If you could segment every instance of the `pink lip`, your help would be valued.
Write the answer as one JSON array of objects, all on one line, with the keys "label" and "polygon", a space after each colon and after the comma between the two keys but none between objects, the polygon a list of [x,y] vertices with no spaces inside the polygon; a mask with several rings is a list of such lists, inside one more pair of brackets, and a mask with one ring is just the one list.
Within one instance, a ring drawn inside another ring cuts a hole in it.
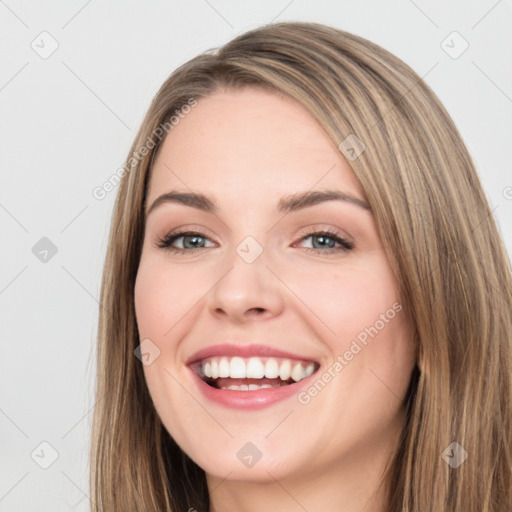
[{"label": "pink lip", "polygon": [[209,400],[223,406],[234,409],[253,410],[258,410],[290,397],[297,394],[303,387],[309,383],[311,378],[316,375],[316,372],[302,380],[296,383],[276,388],[267,388],[249,391],[242,391],[218,389],[210,386],[199,377],[195,371],[189,368],[200,392]]},{"label": "pink lip", "polygon": [[223,344],[219,344],[217,345],[209,346],[195,353],[184,364],[189,365],[200,360],[211,357],[220,356],[230,356],[249,357],[253,356],[270,357],[278,357],[299,360],[317,362],[313,359],[307,357],[276,349],[269,346],[258,344],[243,345]]},{"label": "pink lip", "polygon": [[304,361],[318,362],[311,358],[272,348],[273,347],[257,344],[245,345],[219,344],[202,349],[191,356],[186,363],[199,390],[207,399],[220,405],[235,409],[254,410],[263,408],[290,397],[298,393],[304,386],[308,384],[316,372],[296,383],[274,388],[267,388],[249,391],[242,391],[218,389],[210,386],[202,380],[194,369],[195,363],[206,358],[220,356],[230,356],[249,357],[253,356],[268,357],[278,357]]}]

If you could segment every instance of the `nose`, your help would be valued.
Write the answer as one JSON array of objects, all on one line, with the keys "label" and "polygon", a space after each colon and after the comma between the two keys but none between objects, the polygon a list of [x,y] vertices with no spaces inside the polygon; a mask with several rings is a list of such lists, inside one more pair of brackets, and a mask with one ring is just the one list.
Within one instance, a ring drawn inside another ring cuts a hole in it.
[{"label": "nose", "polygon": [[221,319],[231,320],[233,323],[242,324],[256,320],[263,320],[273,318],[281,314],[284,305],[283,284],[266,265],[267,259],[264,252],[251,263],[246,262],[236,251],[227,263],[228,267],[223,267],[223,275],[211,291],[209,295],[209,310],[215,316]]}]

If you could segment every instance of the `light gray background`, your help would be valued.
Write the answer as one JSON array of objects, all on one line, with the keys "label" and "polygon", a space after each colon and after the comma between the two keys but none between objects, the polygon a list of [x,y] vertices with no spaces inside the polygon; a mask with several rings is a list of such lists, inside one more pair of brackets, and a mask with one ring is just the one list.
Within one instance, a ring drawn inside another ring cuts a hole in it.
[{"label": "light gray background", "polygon": [[[472,155],[508,248],[512,255],[512,137],[511,0],[483,0],[478,2],[409,0],[281,1],[236,2],[232,0],[156,1],[151,2],[82,0],[50,2],[0,0],[0,113],[0,165],[2,176],[0,203],[2,262],[0,269],[0,303],[2,310],[0,376],[1,385],[0,424],[0,511],[88,511],[88,450],[93,401],[95,347],[101,274],[115,191],[101,201],[94,198],[91,191],[104,182],[122,165],[145,112],[160,85],[177,66],[204,50],[222,44],[243,31],[271,21],[298,20],[326,23],[370,39],[403,59],[434,89],[454,119]],[[45,236],[57,247],[57,254],[42,263],[31,249]],[[54,39],[59,44],[55,52],[46,57]],[[466,40],[470,47],[456,59]]]}]

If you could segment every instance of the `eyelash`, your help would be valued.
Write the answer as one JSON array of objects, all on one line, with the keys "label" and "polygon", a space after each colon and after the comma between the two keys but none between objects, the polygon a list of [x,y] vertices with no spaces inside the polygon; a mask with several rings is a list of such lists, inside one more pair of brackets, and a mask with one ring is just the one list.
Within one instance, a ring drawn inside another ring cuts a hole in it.
[{"label": "eyelash", "polygon": [[[314,236],[324,236],[330,238],[340,245],[340,247],[324,249],[312,248],[304,248],[306,251],[316,253],[325,253],[330,254],[340,252],[348,252],[354,248],[354,244],[346,239],[340,236],[337,232],[326,229],[322,230],[305,233],[300,239],[301,241]],[[202,238],[208,239],[208,236],[198,231],[189,231],[185,230],[173,233],[169,233],[158,241],[157,247],[170,251],[177,254],[181,254],[201,249],[206,249],[206,247],[202,247],[185,249],[174,247],[172,247],[172,243],[178,239],[185,236],[198,236]]]}]

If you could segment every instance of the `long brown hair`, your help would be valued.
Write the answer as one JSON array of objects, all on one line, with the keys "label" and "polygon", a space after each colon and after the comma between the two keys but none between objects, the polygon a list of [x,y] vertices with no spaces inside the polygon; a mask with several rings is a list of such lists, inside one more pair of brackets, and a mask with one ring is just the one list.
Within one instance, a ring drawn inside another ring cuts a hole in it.
[{"label": "long brown hair", "polygon": [[[406,64],[382,48],[358,36],[320,24],[287,22],[262,27],[241,35],[219,49],[207,51],[178,68],[163,85],[152,102],[128,156],[115,203],[102,284],[98,340],[98,376],[91,459],[91,490],[94,511],[208,511],[209,501],[204,471],[185,455],[164,428],[154,408],[143,376],[143,367],[133,353],[139,342],[134,306],[134,287],[144,234],[144,204],[152,163],[177,109],[223,89],[256,87],[297,100],[317,119],[331,139],[342,148],[345,140],[360,141],[366,149],[349,163],[361,183],[372,210],[402,298],[411,313],[417,346],[417,368],[411,383],[401,444],[389,467],[393,475],[389,511],[511,512],[512,508],[512,317],[512,283],[510,263],[470,157],[452,120],[432,90]],[[457,467],[448,463],[454,452],[467,454],[467,459]]]}]

